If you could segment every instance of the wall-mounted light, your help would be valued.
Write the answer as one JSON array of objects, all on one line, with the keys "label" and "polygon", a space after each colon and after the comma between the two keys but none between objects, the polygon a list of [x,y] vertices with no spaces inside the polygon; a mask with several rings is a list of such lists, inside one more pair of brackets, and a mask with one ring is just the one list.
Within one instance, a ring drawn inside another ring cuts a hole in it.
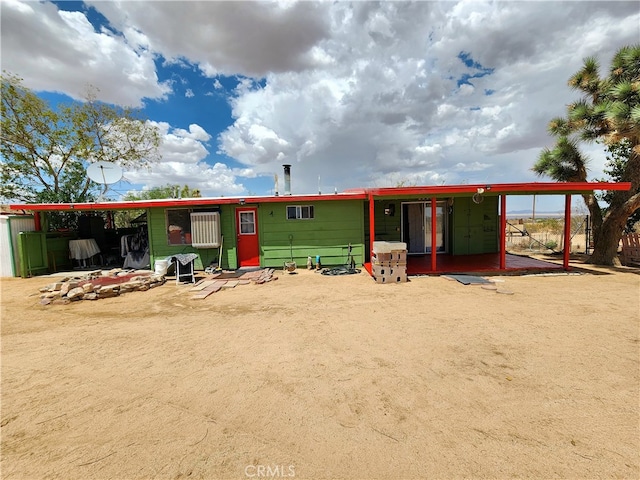
[{"label": "wall-mounted light", "polygon": [[242,197],[239,201],[240,205],[244,205],[245,203],[245,199],[243,198]]},{"label": "wall-mounted light", "polygon": [[384,210],[384,214],[388,216],[394,216],[395,214],[395,204],[388,204],[386,208]]}]

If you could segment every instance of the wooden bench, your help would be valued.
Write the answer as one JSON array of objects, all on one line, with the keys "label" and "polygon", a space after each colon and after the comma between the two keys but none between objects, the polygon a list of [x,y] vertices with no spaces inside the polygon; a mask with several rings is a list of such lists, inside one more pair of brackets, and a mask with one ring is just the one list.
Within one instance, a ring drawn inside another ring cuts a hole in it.
[{"label": "wooden bench", "polygon": [[621,264],[628,266],[640,266],[640,233],[632,233],[621,236],[622,243]]}]

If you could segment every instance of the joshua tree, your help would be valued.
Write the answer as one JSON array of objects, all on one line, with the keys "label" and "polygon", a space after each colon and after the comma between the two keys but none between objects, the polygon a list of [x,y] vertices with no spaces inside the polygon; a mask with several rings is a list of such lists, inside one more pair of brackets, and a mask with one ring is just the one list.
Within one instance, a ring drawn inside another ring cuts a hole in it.
[{"label": "joshua tree", "polygon": [[583,196],[593,220],[594,250],[589,262],[596,264],[609,265],[619,264],[617,257],[617,246],[628,219],[640,206],[640,45],[622,47],[614,56],[609,75],[600,78],[598,62],[594,56],[585,59],[583,68],[570,78],[569,85],[584,94],[581,99],[567,106],[567,117],[551,119],[548,131],[557,138],[556,144],[552,149],[544,148],[532,170],[541,175],[547,175],[558,181],[587,181],[587,160],[579,150],[578,143],[598,141],[608,146],[614,146],[624,142],[630,146],[628,158],[620,167],[617,180],[633,184],[631,190],[611,192],[607,195],[609,205],[604,214],[593,194]]}]

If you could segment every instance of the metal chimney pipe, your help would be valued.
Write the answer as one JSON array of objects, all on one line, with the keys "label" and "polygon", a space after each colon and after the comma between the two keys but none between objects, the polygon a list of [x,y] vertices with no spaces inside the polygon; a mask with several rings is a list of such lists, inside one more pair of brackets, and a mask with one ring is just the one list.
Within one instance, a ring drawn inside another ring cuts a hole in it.
[{"label": "metal chimney pipe", "polygon": [[284,169],[284,177],[285,175],[284,184],[284,195],[291,195],[291,174],[290,176],[291,169],[291,165],[289,164],[285,164],[283,165]]}]

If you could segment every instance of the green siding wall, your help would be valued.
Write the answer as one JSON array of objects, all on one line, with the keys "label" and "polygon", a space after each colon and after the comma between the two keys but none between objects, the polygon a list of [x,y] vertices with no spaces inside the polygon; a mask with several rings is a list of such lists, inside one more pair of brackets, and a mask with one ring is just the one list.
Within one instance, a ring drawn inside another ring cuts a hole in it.
[{"label": "green siding wall", "polygon": [[46,236],[46,244],[48,256],[48,263],[49,271],[54,272],[60,271],[66,268],[73,268],[73,263],[69,257],[69,240],[77,238],[76,234],[61,234],[50,232]]},{"label": "green siding wall", "polygon": [[[258,229],[260,248],[260,263],[262,267],[281,267],[292,257],[300,267],[306,264],[308,256],[312,256],[315,265],[315,256],[320,255],[322,265],[326,266],[347,264],[349,251],[348,247],[351,243],[353,257],[357,265],[362,265],[364,261],[364,222],[362,201],[334,201],[302,203],[272,203],[258,205]],[[196,269],[203,269],[207,266],[218,261],[218,249],[196,249],[189,245],[168,245],[165,208],[153,208],[148,210],[147,217],[152,268],[155,261],[179,253],[197,253],[199,258],[195,263]],[[237,269],[235,205],[220,205],[221,230],[223,237],[222,269]],[[304,220],[286,220],[286,207],[290,205],[304,205],[314,205],[314,219]],[[248,204],[244,207],[254,206]]]},{"label": "green siding wall", "polygon": [[[219,248],[203,249],[194,248],[190,245],[169,245],[168,240],[165,208],[152,208],[147,211],[147,220],[151,258],[151,267],[153,268],[155,260],[164,259],[169,256],[181,253],[197,253],[199,257],[195,263],[195,268],[201,270],[213,263],[218,263]],[[234,207],[222,204],[220,211],[221,233],[223,237],[223,249],[221,266],[225,269],[237,269],[235,238]],[[203,208],[204,209],[192,208],[192,212],[212,210]]]},{"label": "green siding wall", "polygon": [[474,203],[470,197],[459,197],[454,199],[453,218],[453,255],[459,255],[498,252],[498,196],[486,196],[481,204]]},{"label": "green siding wall", "polygon": [[[375,241],[401,241],[401,225],[402,219],[401,200],[394,199],[384,200],[374,200]],[[363,207],[365,254],[366,262],[370,261],[370,220],[369,201],[364,201]],[[384,214],[387,207],[393,209],[393,214]]]},{"label": "green siding wall", "polygon": [[[400,200],[374,200],[375,241],[401,241],[402,208]],[[385,214],[385,209],[389,209],[389,215]]]},{"label": "green siding wall", "polygon": [[20,277],[25,278],[46,273],[48,268],[47,250],[46,241],[46,232],[38,231],[31,231],[29,232],[19,232],[18,237],[18,248],[20,260]]},{"label": "green siding wall", "polygon": [[[307,257],[311,256],[315,264],[315,257],[319,255],[323,266],[342,265],[347,264],[349,252],[348,245],[352,245],[352,255],[357,265],[362,265],[368,255],[369,225],[368,201],[360,200],[329,200],[317,202],[267,203],[257,206],[261,266],[279,268],[292,258],[301,267],[306,265]],[[449,245],[451,253],[455,255],[498,252],[498,197],[487,196],[481,204],[475,204],[469,197],[458,197],[454,198],[453,213],[449,218]],[[189,245],[168,245],[165,208],[151,208],[147,213],[152,268],[155,261],[179,253],[197,253],[196,269],[202,269],[213,263],[218,263],[218,248],[208,249],[196,249]],[[419,199],[402,198],[400,199],[376,200],[374,205],[375,223],[375,240],[401,241],[402,202]],[[236,246],[236,205],[220,205],[219,209],[223,240],[222,269],[236,269],[238,265]],[[314,219],[286,220],[286,208],[290,205],[314,205]],[[385,214],[385,210],[391,207],[394,211],[392,215]],[[207,211],[195,207],[192,211]]]},{"label": "green siding wall", "polygon": [[[308,256],[312,257],[315,265],[315,257],[320,254],[322,266],[343,265],[348,261],[348,244],[352,244],[352,254],[356,264],[362,265],[364,261],[364,230],[363,201],[357,200],[343,201],[333,201],[313,202],[278,203],[262,204],[258,209],[258,225],[261,249],[261,265],[265,267],[282,267],[285,261],[290,261],[292,256],[298,266],[306,265]],[[287,205],[314,205],[314,219],[286,220],[286,209]]]},{"label": "green siding wall", "polygon": [[[454,198],[453,213],[447,212],[448,220],[447,250],[456,255],[479,253],[493,253],[498,251],[498,196],[486,196],[481,204],[475,204],[470,197],[459,196]],[[431,200],[417,197],[405,196],[398,199],[375,200],[374,206],[375,224],[375,240],[388,241],[402,241],[402,202],[425,201]],[[366,225],[365,240],[369,242],[369,221],[368,202],[363,216]],[[384,210],[390,207],[394,209],[394,215],[386,215]],[[447,199],[449,197],[437,197],[438,201]]]}]

